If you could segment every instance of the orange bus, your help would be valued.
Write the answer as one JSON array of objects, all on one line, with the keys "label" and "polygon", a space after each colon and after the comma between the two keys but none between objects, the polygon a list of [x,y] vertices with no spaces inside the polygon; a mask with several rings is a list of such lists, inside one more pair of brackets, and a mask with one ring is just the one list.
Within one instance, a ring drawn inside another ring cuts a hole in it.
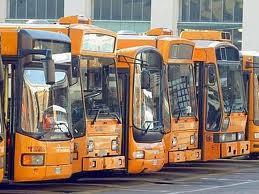
[{"label": "orange bus", "polygon": [[3,121],[3,109],[2,105],[3,89],[3,76],[4,78],[3,71],[3,67],[2,58],[0,54],[0,100],[1,104],[0,109],[0,184],[3,180],[4,176],[4,172],[5,156],[5,137]]},{"label": "orange bus", "polygon": [[69,33],[72,43],[72,50],[73,60],[72,64],[75,83],[71,88],[72,112],[72,121],[75,140],[75,149],[73,165],[73,172],[107,170],[125,168],[125,158],[122,154],[122,125],[119,101],[118,92],[117,72],[116,67],[116,45],[117,39],[116,34],[111,31],[88,25],[80,24],[75,24],[69,26]]},{"label": "orange bus", "polygon": [[[172,37],[170,30],[160,29],[153,29],[147,32],[148,36],[130,35],[118,35],[118,48],[128,48],[134,46],[147,45],[156,46],[162,55],[166,70],[166,85],[167,87],[165,95],[169,100],[169,104],[166,106],[170,114],[164,121],[166,125],[171,129],[170,133],[165,134],[164,138],[166,151],[165,158],[165,164],[170,163],[189,161],[200,160],[201,158],[201,151],[198,147],[198,110],[195,92],[196,91],[194,79],[194,72],[192,56],[194,46],[193,42],[185,39]],[[164,33],[166,36],[159,35]]]},{"label": "orange bus", "polygon": [[243,72],[245,83],[245,87],[248,100],[248,116],[247,131],[247,135],[248,139],[250,142],[250,157],[252,158],[256,158],[258,157],[259,149],[259,127],[258,111],[259,106],[258,102],[259,92],[259,84],[258,80],[259,76],[258,70],[259,66],[258,67],[259,57],[259,53],[254,51],[243,51],[241,52],[243,64]]},{"label": "orange bus", "polygon": [[245,131],[247,120],[246,100],[245,95],[241,64],[239,56],[239,51],[235,46],[230,43],[230,36],[228,33],[212,31],[186,31],[181,33],[181,37],[192,40],[195,44],[194,55],[196,78],[198,88],[197,91],[199,110],[199,119],[200,123],[199,128],[199,136],[202,149],[202,156],[203,160],[211,160],[220,158],[224,158],[242,155],[250,153],[250,142],[245,140],[246,136]]},{"label": "orange bus", "polygon": [[[69,87],[72,75],[71,70],[71,48],[70,39],[66,36],[61,34],[36,30],[25,30],[15,29],[3,30],[0,26],[1,36],[1,53],[4,66],[4,97],[3,104],[5,116],[4,120],[5,126],[4,130],[6,143],[5,156],[2,166],[6,167],[5,171],[8,180],[16,182],[29,181],[37,181],[69,178],[72,174],[72,153],[74,148],[73,137],[71,127],[71,111],[69,105]],[[3,151],[1,146],[1,152]]]},{"label": "orange bus", "polygon": [[59,22],[63,25],[55,24],[4,24],[0,25],[4,29],[11,29],[19,27],[25,29],[37,29],[47,31],[53,31],[69,35],[71,40],[72,64],[72,85],[70,88],[70,93],[72,117],[72,126],[74,138],[73,169],[73,173],[117,169],[125,167],[125,158],[122,154],[121,150],[122,138],[122,129],[120,107],[118,97],[116,62],[116,44],[117,40],[116,33],[94,26],[85,24],[86,21],[82,18],[79,20],[73,17],[61,18]]},{"label": "orange bus", "polygon": [[170,127],[166,128],[163,124],[167,114],[167,119],[169,116],[168,101],[166,110],[163,105],[167,99],[163,97],[164,89],[163,76],[164,78],[163,65],[163,61],[162,57],[156,48],[148,46],[141,46],[122,49],[117,51],[118,59],[118,75],[120,95],[120,99],[122,107],[123,129],[125,132],[123,136],[124,142],[123,147],[126,158],[126,165],[128,173],[154,172],[160,170],[164,164],[164,146],[163,137]]}]

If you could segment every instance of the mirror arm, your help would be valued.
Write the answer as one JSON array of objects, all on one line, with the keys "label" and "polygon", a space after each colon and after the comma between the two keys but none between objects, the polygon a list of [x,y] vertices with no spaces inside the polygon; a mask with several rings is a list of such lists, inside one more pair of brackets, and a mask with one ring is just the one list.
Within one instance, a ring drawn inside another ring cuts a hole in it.
[{"label": "mirror arm", "polygon": [[52,57],[52,51],[49,49],[38,49],[40,50],[36,49],[38,50],[34,49],[21,49],[23,50],[19,50],[19,54],[21,57],[25,57],[29,55],[34,55],[34,54],[46,56],[46,59],[51,59]]}]

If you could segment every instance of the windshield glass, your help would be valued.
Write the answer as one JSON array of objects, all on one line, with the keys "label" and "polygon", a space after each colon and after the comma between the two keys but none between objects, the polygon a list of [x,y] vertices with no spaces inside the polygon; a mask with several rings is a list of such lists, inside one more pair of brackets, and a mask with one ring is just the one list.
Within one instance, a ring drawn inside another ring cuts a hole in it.
[{"label": "windshield glass", "polygon": [[193,69],[191,64],[169,64],[168,69],[168,80],[169,92],[171,107],[172,112],[172,116],[177,117],[181,117],[194,116],[196,115],[196,111],[195,106],[196,108],[195,91],[195,86],[194,82]]},{"label": "windshield glass", "polygon": [[54,85],[50,85],[46,84],[45,79],[45,73],[43,67],[37,67],[30,63],[30,67],[25,67],[23,75],[23,84],[22,103],[21,126],[24,131],[32,135],[37,138],[44,140],[63,140],[72,138],[71,134],[69,130],[69,122],[70,114],[68,96],[68,88],[67,71],[56,68],[55,76],[56,82]]},{"label": "windshield glass", "polygon": [[256,68],[256,70],[253,70],[256,72],[252,75],[254,75],[254,103],[253,101],[254,107],[254,121],[258,121],[255,123],[258,123],[259,119],[259,72]]},{"label": "windshield glass", "polygon": [[87,119],[94,123],[96,120],[100,119],[109,118],[116,119],[120,122],[120,113],[118,96],[117,79],[117,73],[115,67],[115,63],[114,59],[104,58],[82,58],[80,63],[81,69],[82,84],[83,86],[85,102]]},{"label": "windshield glass", "polygon": [[[137,55],[137,59],[135,63],[134,85],[133,106],[133,113],[134,111],[133,118],[135,127],[139,129],[143,129],[144,131],[153,130],[161,130],[162,126],[162,110],[161,112],[162,104],[162,97],[161,82],[162,78],[161,74],[162,68],[162,62],[158,54],[151,52],[144,53],[140,53]],[[143,87],[141,86],[143,85],[142,74],[144,72],[148,73],[149,81],[150,83]]]},{"label": "windshield glass", "polygon": [[244,111],[245,107],[245,99],[244,86],[241,68],[241,64],[238,62],[222,62],[218,63],[220,79],[221,81],[221,86],[223,95],[224,105],[224,111],[227,113],[236,112],[240,112]]}]

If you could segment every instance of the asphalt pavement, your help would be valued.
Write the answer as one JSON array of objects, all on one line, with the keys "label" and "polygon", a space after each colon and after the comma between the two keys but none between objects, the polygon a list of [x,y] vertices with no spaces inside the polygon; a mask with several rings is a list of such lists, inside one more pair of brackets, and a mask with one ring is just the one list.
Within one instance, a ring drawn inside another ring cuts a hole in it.
[{"label": "asphalt pavement", "polygon": [[104,173],[96,175],[87,174],[77,179],[56,182],[34,183],[26,184],[22,183],[16,184],[4,184],[0,185],[0,193],[27,193],[31,194],[38,193],[90,193],[111,194],[115,193],[126,194],[131,194],[135,193],[140,194],[173,194],[196,193],[221,193],[219,194],[232,193],[238,194],[245,193],[259,193],[259,160],[217,160],[219,161],[205,162],[199,162],[179,164],[165,167],[162,171],[150,174],[134,175],[126,175],[122,172],[118,171],[111,173]]}]

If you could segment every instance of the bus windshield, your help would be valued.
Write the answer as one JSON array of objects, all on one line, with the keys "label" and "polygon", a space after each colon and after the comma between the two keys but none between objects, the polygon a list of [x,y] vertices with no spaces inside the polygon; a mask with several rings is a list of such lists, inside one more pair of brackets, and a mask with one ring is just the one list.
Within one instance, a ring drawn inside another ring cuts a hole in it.
[{"label": "bus windshield", "polygon": [[[162,112],[161,108],[162,106],[161,83],[162,78],[161,69],[162,69],[161,65],[161,61],[156,58],[157,57],[156,53],[151,52],[149,53],[142,53],[138,54],[137,59],[135,63],[134,85],[133,104],[133,114],[134,126],[139,129],[146,131],[161,131],[162,127]],[[148,72],[150,82],[147,87],[143,88],[142,85],[142,75],[143,71]],[[152,59],[154,61],[147,61]],[[146,62],[148,64],[142,64]]]},{"label": "bus windshield", "polygon": [[182,117],[195,116],[196,114],[195,88],[194,81],[193,69],[191,64],[169,64],[168,67],[168,83],[170,100],[172,113],[172,116],[177,117]]},{"label": "bus windshield", "polygon": [[21,126],[23,131],[32,136],[42,140],[65,140],[73,138],[69,129],[70,117],[70,111],[69,104],[68,91],[69,85],[67,77],[67,71],[56,67],[55,78],[55,85],[50,85],[46,84],[45,79],[45,73],[43,68],[35,64],[31,64],[24,68],[23,79],[22,106],[21,115]]},{"label": "bus windshield", "polygon": [[254,106],[254,121],[258,121],[256,122],[255,123],[255,124],[259,122],[259,71],[256,69],[253,75],[254,75],[253,80],[254,78],[254,102],[253,100]]},{"label": "bus windshield", "polygon": [[81,69],[82,84],[84,93],[86,112],[87,119],[93,123],[99,119],[104,119],[108,118],[113,119],[117,119],[120,123],[120,112],[118,96],[117,73],[115,67],[115,63],[114,59],[104,58],[95,58],[82,58],[80,63]]},{"label": "bus windshield", "polygon": [[241,69],[241,65],[240,62],[219,62],[218,64],[219,70],[219,74],[221,82],[221,86],[222,90],[224,105],[224,111],[229,114],[232,112],[241,112],[245,111],[245,99],[244,86]]}]

